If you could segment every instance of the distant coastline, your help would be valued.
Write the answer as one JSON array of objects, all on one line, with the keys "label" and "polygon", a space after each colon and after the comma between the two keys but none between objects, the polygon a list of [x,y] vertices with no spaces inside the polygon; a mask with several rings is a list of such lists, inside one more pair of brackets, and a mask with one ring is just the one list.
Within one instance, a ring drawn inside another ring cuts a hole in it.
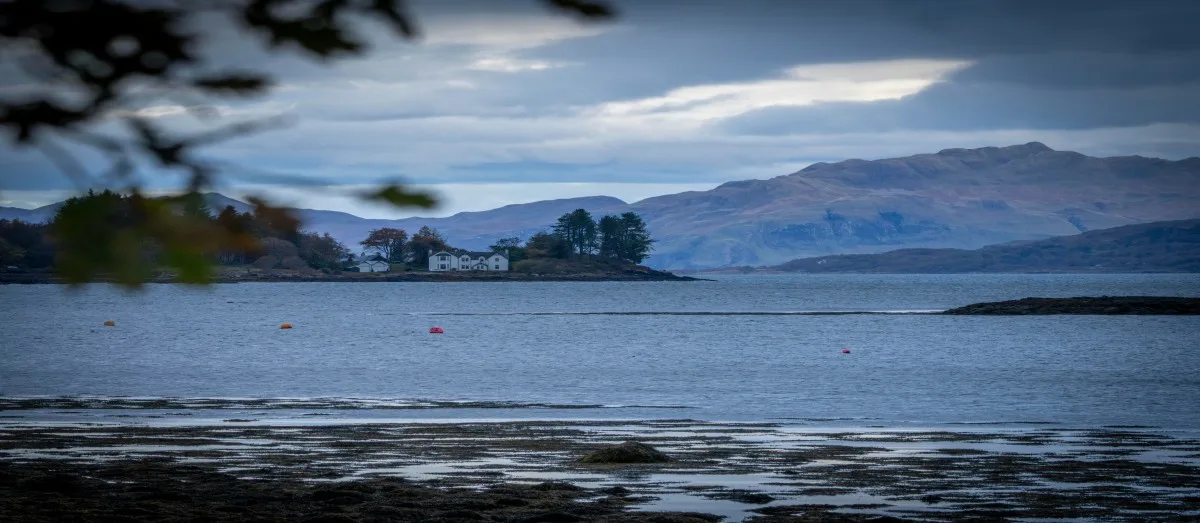
[{"label": "distant coastline", "polygon": [[[597,272],[541,274],[514,272],[427,272],[423,271],[360,273],[349,272],[337,274],[306,274],[299,272],[251,272],[243,273],[225,272],[212,278],[209,283],[289,283],[312,282],[347,283],[429,282],[613,282],[648,281],[652,282],[667,281],[713,281],[702,278],[677,275],[668,271],[627,269]],[[62,284],[67,283],[50,272],[0,272],[0,284]],[[146,283],[175,283],[174,275],[165,273]],[[98,279],[99,283],[108,283],[107,279]]]}]

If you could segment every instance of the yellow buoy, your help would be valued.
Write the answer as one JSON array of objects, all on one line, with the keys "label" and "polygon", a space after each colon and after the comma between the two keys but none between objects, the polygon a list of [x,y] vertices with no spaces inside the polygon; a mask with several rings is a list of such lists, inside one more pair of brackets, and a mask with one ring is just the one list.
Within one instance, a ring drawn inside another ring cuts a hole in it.
[{"label": "yellow buoy", "polygon": [[106,326],[112,327],[116,325],[115,322],[116,321],[108,320],[106,321],[104,321],[103,325]]},{"label": "yellow buoy", "polygon": [[288,323],[284,323],[280,325],[280,329],[290,329],[292,328],[292,324]]}]

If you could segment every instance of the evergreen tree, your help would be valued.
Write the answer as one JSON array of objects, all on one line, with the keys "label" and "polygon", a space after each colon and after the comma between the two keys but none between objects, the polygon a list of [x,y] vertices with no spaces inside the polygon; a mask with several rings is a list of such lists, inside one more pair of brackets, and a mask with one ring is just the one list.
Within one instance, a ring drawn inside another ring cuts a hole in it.
[{"label": "evergreen tree", "polygon": [[613,215],[603,216],[598,225],[601,237],[600,246],[600,257],[613,258],[638,263],[642,262],[648,255],[654,242],[647,231],[644,222],[638,214],[631,212],[626,212],[619,216]]},{"label": "evergreen tree", "polygon": [[560,217],[553,228],[553,234],[562,240],[571,248],[572,254],[580,256],[594,254],[598,245],[598,238],[597,225],[591,214],[583,209],[578,209]]},{"label": "evergreen tree", "polygon": [[620,220],[623,225],[622,229],[623,237],[621,243],[620,258],[636,263],[640,263],[646,259],[653,248],[655,241],[650,235],[643,220],[636,212],[626,212],[621,215]]},{"label": "evergreen tree", "polygon": [[625,225],[621,219],[612,215],[606,215],[600,219],[598,225],[599,233],[601,238],[600,242],[599,255],[606,258],[621,258],[624,250],[625,234]]}]

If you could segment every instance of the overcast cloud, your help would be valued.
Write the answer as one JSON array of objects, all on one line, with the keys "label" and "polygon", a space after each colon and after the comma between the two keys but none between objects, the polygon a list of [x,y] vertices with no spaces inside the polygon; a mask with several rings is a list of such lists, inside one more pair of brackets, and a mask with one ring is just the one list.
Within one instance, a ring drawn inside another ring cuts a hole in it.
[{"label": "overcast cloud", "polygon": [[[615,0],[624,15],[616,24],[584,25],[548,13],[536,2],[523,0],[425,1],[413,4],[427,38],[419,44],[397,42],[374,30],[377,48],[369,57],[328,67],[285,54],[269,57],[228,28],[207,47],[214,64],[267,66],[282,85],[268,97],[219,108],[227,120],[285,113],[297,119],[291,127],[211,148],[210,155],[245,167],[228,180],[230,193],[252,187],[269,192],[271,180],[357,185],[398,177],[456,194],[438,214],[555,197],[607,194],[632,200],[664,193],[713,187],[723,181],[783,175],[816,161],[897,156],[944,149],[1041,141],[1053,147],[1101,156],[1135,154],[1176,159],[1200,153],[1200,1],[855,0],[821,1]],[[39,155],[4,149],[0,161],[0,205],[46,203],[71,184]],[[303,198],[290,190],[276,193],[313,207],[334,208],[371,216],[395,215],[390,210],[362,208],[325,190]],[[143,110],[182,129],[196,126],[179,107],[162,102]]]}]

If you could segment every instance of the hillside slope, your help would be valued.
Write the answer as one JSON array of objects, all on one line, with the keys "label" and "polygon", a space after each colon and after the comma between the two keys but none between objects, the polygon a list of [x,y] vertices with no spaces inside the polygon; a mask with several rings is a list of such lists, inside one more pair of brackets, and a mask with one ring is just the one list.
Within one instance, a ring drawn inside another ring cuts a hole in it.
[{"label": "hillside slope", "polygon": [[11,220],[19,220],[36,223],[44,223],[49,221],[58,211],[63,202],[58,202],[53,204],[40,207],[33,209],[27,209],[7,207],[0,207],[0,219]]},{"label": "hillside slope", "polygon": [[632,206],[645,215],[652,233],[661,240],[651,261],[665,267],[708,267],[773,264],[801,256],[880,252],[903,247],[944,247],[969,249],[1006,241],[1052,237],[1129,224],[1165,220],[1200,218],[1200,157],[1177,161],[1138,157],[1094,158],[1077,153],[1053,150],[1039,142],[1000,148],[950,149],[936,153],[872,161],[857,160],[815,164],[792,174],[771,179],[729,182],[710,191],[663,196],[638,202]]},{"label": "hillside slope", "polygon": [[781,271],[815,273],[976,273],[1029,272],[1200,272],[1200,220],[1183,220],[1125,226],[1036,241],[1022,241],[989,246],[974,250],[944,249],[903,249],[879,254],[827,256],[794,260],[772,268]]}]

